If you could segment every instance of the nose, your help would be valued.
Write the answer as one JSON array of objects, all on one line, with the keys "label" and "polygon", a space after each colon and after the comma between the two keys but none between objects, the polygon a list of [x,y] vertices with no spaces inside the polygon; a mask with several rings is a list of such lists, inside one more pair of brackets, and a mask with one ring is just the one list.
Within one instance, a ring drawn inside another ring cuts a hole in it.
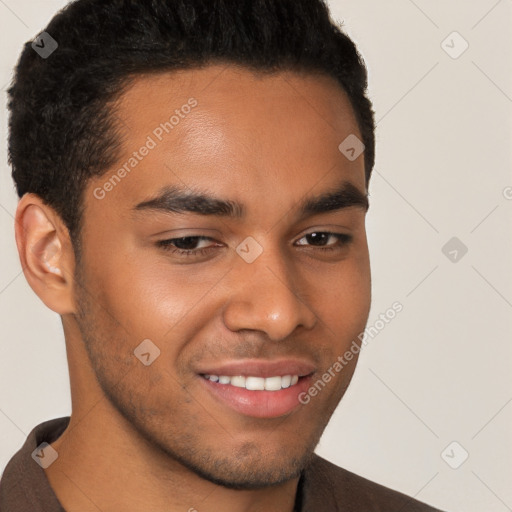
[{"label": "nose", "polygon": [[[303,297],[308,295],[307,290],[303,289],[299,290],[297,284],[300,280],[300,276],[294,275],[293,267],[282,256],[279,250],[272,250],[268,247],[254,262],[248,263],[236,255],[234,264],[236,268],[229,273],[230,277],[229,285],[232,292],[228,301],[223,310],[223,319],[226,327],[233,331],[244,330],[255,330],[264,332],[269,339],[276,341],[285,339],[297,328],[301,326],[309,330],[313,328],[317,321],[317,316]],[[308,285],[303,281],[303,287]]]}]

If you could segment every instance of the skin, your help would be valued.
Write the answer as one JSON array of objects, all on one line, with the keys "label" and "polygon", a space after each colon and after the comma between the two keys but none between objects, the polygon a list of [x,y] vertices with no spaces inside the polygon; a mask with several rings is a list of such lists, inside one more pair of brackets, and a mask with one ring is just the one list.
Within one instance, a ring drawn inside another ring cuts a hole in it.
[{"label": "skin", "polygon": [[[120,98],[118,116],[123,122],[123,156],[103,177],[89,181],[85,190],[81,261],[76,260],[67,230],[58,215],[35,195],[29,193],[20,200],[16,218],[16,239],[26,279],[43,302],[62,317],[70,372],[72,410],[70,426],[52,446],[60,456],[45,472],[62,505],[69,511],[105,511],[293,511],[299,473],[308,460],[351,379],[356,363],[355,357],[314,399],[277,418],[256,418],[236,412],[211,396],[196,372],[197,366],[244,358],[269,359],[298,356],[315,364],[314,383],[364,330],[370,309],[371,283],[364,208],[352,207],[297,220],[296,207],[304,197],[314,197],[349,181],[365,195],[364,155],[350,162],[337,148],[349,134],[361,135],[345,92],[331,78],[287,72],[264,76],[232,65],[213,65],[202,69],[138,77]],[[134,205],[155,195],[165,184],[194,187],[245,204],[246,218],[222,218],[188,213],[132,212]],[[93,194],[144,143],[149,134],[192,97],[199,103],[101,200]],[[200,235],[212,238],[188,247],[214,247],[205,255],[193,257],[172,254],[156,244],[159,240]],[[316,231],[352,234],[353,241],[344,247],[332,236],[326,244],[339,249],[322,253],[320,244],[303,237]],[[250,235],[264,248],[262,254],[249,265],[234,249]],[[160,355],[149,367],[142,364],[132,352],[146,338],[159,347]]]}]

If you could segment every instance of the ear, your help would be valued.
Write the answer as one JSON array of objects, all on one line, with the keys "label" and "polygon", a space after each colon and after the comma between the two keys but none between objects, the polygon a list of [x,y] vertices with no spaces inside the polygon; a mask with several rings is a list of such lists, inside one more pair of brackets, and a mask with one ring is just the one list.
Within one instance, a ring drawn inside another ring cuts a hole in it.
[{"label": "ear", "polygon": [[19,201],[15,218],[15,237],[19,255],[24,274],[30,286],[43,302],[52,310],[62,315],[75,312],[73,293],[73,281],[75,262],[75,257],[68,230],[57,213],[52,208],[45,204],[39,196],[28,192]]}]

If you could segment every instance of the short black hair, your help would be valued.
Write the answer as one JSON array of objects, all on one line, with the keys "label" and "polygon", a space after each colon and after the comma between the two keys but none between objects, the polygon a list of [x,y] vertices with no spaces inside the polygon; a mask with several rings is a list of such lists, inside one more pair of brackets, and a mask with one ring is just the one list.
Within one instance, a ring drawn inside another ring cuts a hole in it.
[{"label": "short black hair", "polygon": [[42,58],[32,47],[32,40],[26,43],[18,61],[8,94],[9,122],[8,153],[18,197],[32,191],[59,214],[69,231],[76,252],[79,248],[80,229],[83,210],[83,194],[87,181],[94,176],[100,176],[120,158],[121,145],[120,128],[115,116],[116,101],[132,78],[145,74],[197,68],[216,63],[236,64],[255,71],[269,73],[287,70],[325,74],[337,80],[349,97],[365,147],[364,160],[367,186],[375,160],[374,112],[367,96],[367,69],[354,43],[332,20],[324,0],[75,0],[57,13],[44,30],[58,43],[58,48],[47,58]]}]

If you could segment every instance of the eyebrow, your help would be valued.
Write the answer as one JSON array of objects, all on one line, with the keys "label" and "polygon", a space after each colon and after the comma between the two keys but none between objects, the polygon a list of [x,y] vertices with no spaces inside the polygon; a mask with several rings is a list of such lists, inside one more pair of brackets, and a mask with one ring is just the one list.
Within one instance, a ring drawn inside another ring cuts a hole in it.
[{"label": "eyebrow", "polygon": [[[179,214],[192,213],[207,216],[215,216],[240,219],[246,215],[246,207],[240,202],[216,197],[207,192],[194,190],[187,187],[175,186],[167,186],[160,190],[155,197],[149,198],[137,204],[132,210],[136,212],[146,211],[155,212],[175,213]],[[336,211],[352,207],[361,208],[366,212],[369,207],[368,196],[362,192],[350,182],[345,181],[337,188],[320,195],[303,199],[298,206],[298,215],[300,219],[306,218],[314,215]]]}]

